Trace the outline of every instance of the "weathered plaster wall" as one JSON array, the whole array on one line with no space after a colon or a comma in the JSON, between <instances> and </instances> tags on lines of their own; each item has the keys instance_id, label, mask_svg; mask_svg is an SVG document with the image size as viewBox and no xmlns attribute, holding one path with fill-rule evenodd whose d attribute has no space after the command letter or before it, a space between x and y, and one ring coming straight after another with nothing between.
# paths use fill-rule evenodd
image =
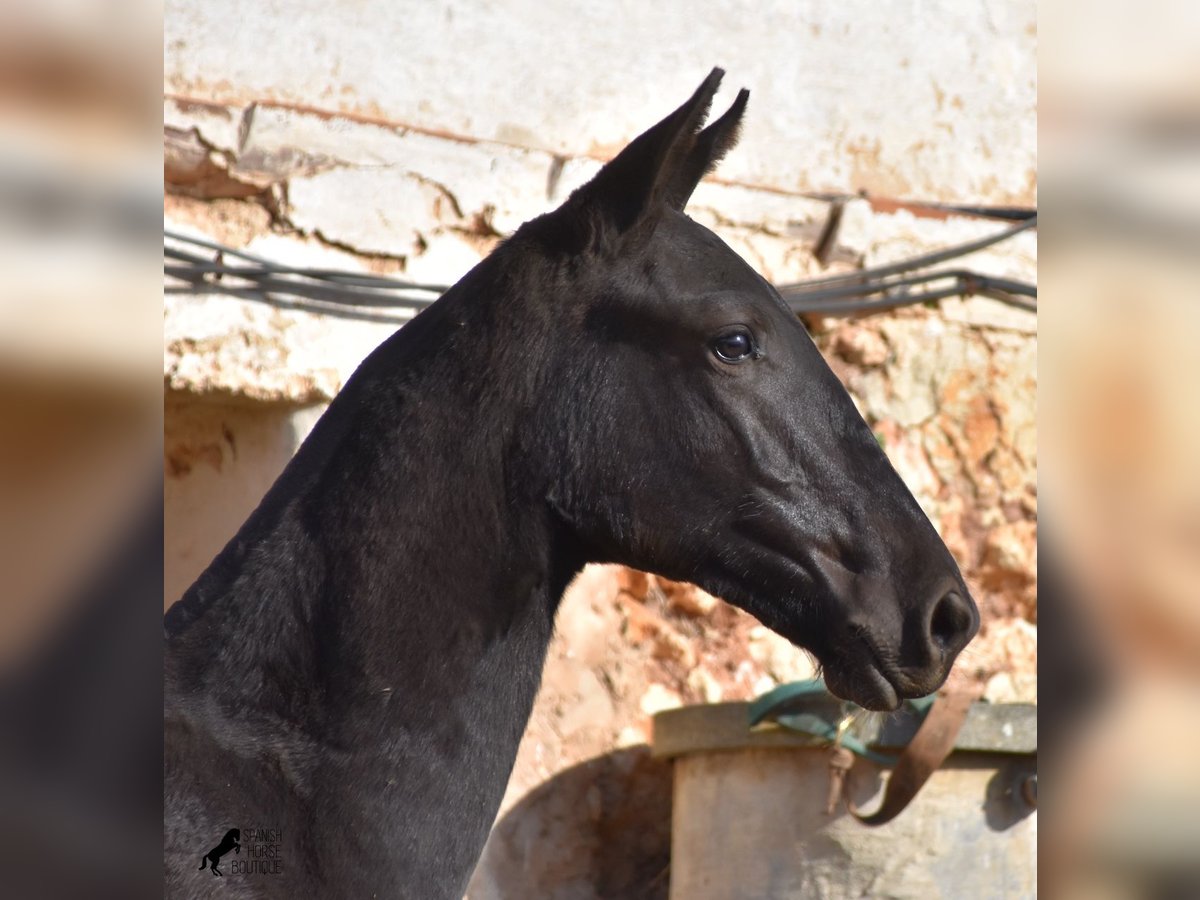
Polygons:
<instances>
[{"instance_id":1,"label":"weathered plaster wall","mask_svg":"<svg viewBox=\"0 0 1200 900\"><path fill-rule=\"evenodd\" d=\"M731 75L718 103L744 84L754 91L744 149L722 170L722 177L787 190L868 191L949 200L1032 202L1035 189L1035 90L1036 6L1033 0L878 4L867 0L744 3L728 0L608 3L464 0L320 2L304 0L259 5L217 0L203 4L171 0L166 5L166 90L234 105L266 100L358 115L476 140L494 141L571 157L607 156L692 90L711 65L723 65Z\"/></svg>"}]
</instances>

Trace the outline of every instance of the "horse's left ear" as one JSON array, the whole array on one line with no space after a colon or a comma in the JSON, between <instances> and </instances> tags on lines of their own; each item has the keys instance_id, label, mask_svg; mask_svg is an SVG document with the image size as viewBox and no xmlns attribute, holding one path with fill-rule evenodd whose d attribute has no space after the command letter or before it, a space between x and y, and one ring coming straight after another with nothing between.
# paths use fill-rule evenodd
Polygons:
<instances>
[{"instance_id":1,"label":"horse's left ear","mask_svg":"<svg viewBox=\"0 0 1200 900\"><path fill-rule=\"evenodd\" d=\"M736 140L737 125L745 105L746 91L740 94L732 109L710 128L698 134L724 73L720 68L714 68L688 101L657 124L633 140L589 182L574 193L563 208L583 221L590 234L589 244L602 246L614 238L642 231L642 225L651 227L667 203L680 209L700 178Z\"/></svg>"}]
</instances>

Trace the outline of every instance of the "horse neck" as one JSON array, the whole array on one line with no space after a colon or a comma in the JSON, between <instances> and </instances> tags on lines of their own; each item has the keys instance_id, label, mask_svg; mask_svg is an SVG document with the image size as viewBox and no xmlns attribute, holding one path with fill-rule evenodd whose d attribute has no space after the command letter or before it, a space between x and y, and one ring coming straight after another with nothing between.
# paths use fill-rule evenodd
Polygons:
<instances>
[{"instance_id":1,"label":"horse neck","mask_svg":"<svg viewBox=\"0 0 1200 900\"><path fill-rule=\"evenodd\" d=\"M523 398L489 396L507 383L473 348L486 324L449 297L397 333L363 363L250 520L169 615L168 681L174 693L218 699L217 709L236 710L251 730L257 720L275 730L282 719L295 735L368 754L374 745L404 756L415 745L441 747L447 755L474 758L474 748L488 748L463 781L498 803L537 689L558 600L581 560L558 539L526 476L538 467L518 458L513 438L523 426Z\"/></svg>"}]
</instances>

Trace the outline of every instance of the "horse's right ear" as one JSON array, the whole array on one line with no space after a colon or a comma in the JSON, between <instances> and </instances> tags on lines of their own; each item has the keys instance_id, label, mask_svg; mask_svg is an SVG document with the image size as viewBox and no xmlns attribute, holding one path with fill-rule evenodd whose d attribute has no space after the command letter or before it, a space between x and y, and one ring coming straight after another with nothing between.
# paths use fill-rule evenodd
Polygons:
<instances>
[{"instance_id":1,"label":"horse's right ear","mask_svg":"<svg viewBox=\"0 0 1200 900\"><path fill-rule=\"evenodd\" d=\"M688 154L676 168L665 198L666 202L675 209L682 210L701 179L715 168L717 164L738 141L741 124L749 96L749 90L742 89L727 112L697 135Z\"/></svg>"},{"instance_id":2,"label":"horse's right ear","mask_svg":"<svg viewBox=\"0 0 1200 900\"><path fill-rule=\"evenodd\" d=\"M588 244L604 246L633 232L641 233L644 228L652 228L658 216L677 191L678 173L686 164L724 72L719 68L714 68L688 101L657 124L636 138L600 170L591 181L573 193L560 212L577 218L579 224L589 231Z\"/></svg>"}]
</instances>

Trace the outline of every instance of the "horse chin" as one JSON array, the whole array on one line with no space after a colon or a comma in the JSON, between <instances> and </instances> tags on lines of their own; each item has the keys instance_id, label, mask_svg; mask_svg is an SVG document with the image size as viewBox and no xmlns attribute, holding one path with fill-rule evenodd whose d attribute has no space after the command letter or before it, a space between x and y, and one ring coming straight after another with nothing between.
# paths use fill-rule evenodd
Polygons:
<instances>
[{"instance_id":1,"label":"horse chin","mask_svg":"<svg viewBox=\"0 0 1200 900\"><path fill-rule=\"evenodd\" d=\"M842 664L834 668L826 668L824 678L829 691L841 699L849 701L869 710L883 712L895 711L900 705L901 698L897 690L873 662L867 662L855 671L849 670Z\"/></svg>"}]
</instances>

